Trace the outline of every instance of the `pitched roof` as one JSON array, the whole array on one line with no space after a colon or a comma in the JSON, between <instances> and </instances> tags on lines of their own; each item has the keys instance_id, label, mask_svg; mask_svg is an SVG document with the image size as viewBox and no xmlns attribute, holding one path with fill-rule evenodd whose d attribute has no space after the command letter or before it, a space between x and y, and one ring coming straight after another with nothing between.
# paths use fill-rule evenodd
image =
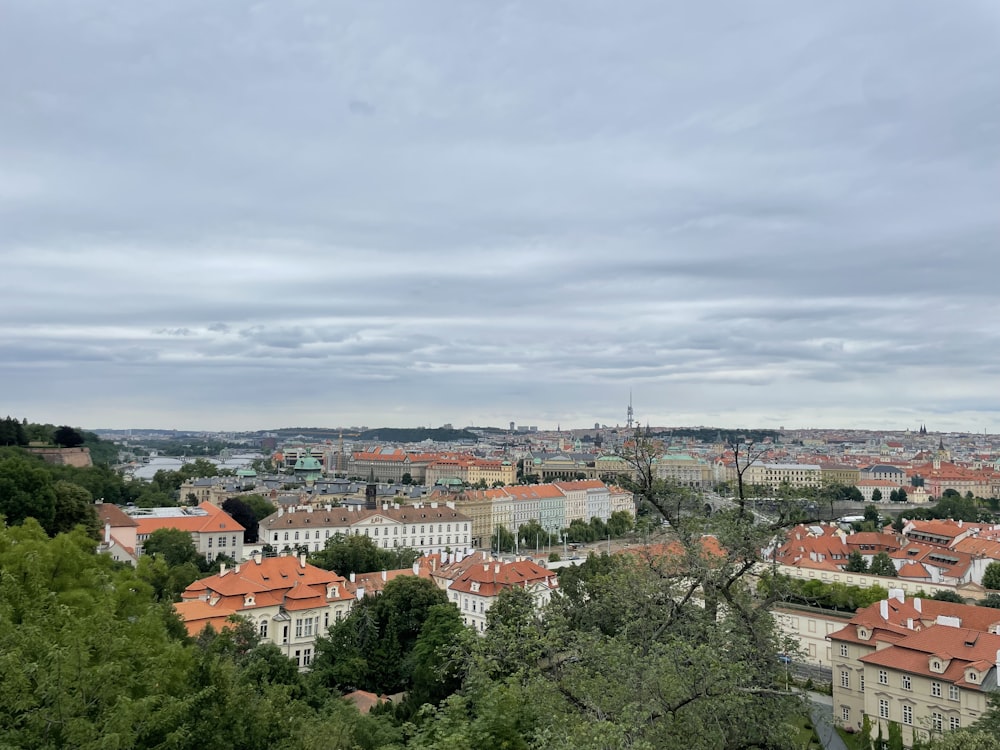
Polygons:
<instances>
[{"instance_id":1,"label":"pitched roof","mask_svg":"<svg viewBox=\"0 0 1000 750\"><path fill-rule=\"evenodd\" d=\"M519 586L523 587L534 584L542 584L555 589L558 585L558 579L554 572L546 569L529 560L521 560L513 562L487 562L480 565L471 565L448 586L450 590L462 593L473 593L483 596L494 596L504 589Z\"/></svg>"},{"instance_id":2,"label":"pitched roof","mask_svg":"<svg viewBox=\"0 0 1000 750\"><path fill-rule=\"evenodd\" d=\"M133 518L129 516L118 506L111 503L104 503L102 502L95 505L95 509L102 526L110 524L112 528L121 527L137 527L138 523Z\"/></svg>"}]
</instances>

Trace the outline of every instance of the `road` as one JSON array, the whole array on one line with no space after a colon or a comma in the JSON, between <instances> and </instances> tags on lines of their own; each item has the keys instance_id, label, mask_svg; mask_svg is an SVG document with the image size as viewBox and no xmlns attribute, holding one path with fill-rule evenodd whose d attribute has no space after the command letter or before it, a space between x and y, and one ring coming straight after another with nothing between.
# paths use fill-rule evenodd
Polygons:
<instances>
[{"instance_id":1,"label":"road","mask_svg":"<svg viewBox=\"0 0 1000 750\"><path fill-rule=\"evenodd\" d=\"M833 719L833 707L832 698L824 694L813 692L807 692L806 696L810 701L810 714L814 728L825 750L848 750L846 745L834 728Z\"/></svg>"}]
</instances>

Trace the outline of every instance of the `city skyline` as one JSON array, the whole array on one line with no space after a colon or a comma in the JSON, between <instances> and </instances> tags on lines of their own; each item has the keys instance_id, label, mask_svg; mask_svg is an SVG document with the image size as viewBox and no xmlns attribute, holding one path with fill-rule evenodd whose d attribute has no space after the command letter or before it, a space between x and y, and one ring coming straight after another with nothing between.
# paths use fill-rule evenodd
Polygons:
<instances>
[{"instance_id":1,"label":"city skyline","mask_svg":"<svg viewBox=\"0 0 1000 750\"><path fill-rule=\"evenodd\" d=\"M847 4L662 2L464 5L396 2L345 7L303 0L273 5L96 2L53 10L30 0L12 0L0 29L0 68L18 72L0 80L0 255L2 412L34 421L93 427L256 430L279 424L400 426L529 423L549 427L623 423L630 388L640 424L916 430L1000 433L1000 333L993 322L1000 222L995 199L1000 163L1000 99L996 4Z\"/></svg>"}]
</instances>

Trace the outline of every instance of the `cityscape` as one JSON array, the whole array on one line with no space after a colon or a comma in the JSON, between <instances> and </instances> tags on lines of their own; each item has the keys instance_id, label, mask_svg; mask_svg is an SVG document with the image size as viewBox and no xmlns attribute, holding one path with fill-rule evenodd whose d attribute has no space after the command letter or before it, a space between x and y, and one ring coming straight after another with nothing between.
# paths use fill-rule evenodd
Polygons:
<instances>
[{"instance_id":1,"label":"cityscape","mask_svg":"<svg viewBox=\"0 0 1000 750\"><path fill-rule=\"evenodd\" d=\"M0 750L1000 750L1000 329L997 325L1000 19L997 3L624 0L620 2L234 2L0 1L0 450Z\"/></svg>"}]
</instances>

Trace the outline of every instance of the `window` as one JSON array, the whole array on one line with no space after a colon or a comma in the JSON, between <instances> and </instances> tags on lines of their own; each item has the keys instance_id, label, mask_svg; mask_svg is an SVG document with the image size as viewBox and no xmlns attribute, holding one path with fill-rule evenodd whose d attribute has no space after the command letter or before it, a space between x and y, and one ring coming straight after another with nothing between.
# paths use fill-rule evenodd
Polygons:
<instances>
[{"instance_id":1,"label":"window","mask_svg":"<svg viewBox=\"0 0 1000 750\"><path fill-rule=\"evenodd\" d=\"M903 675L901 679L901 687L905 690L911 690L912 688L911 681L911 677L908 675Z\"/></svg>"},{"instance_id":2,"label":"window","mask_svg":"<svg viewBox=\"0 0 1000 750\"><path fill-rule=\"evenodd\" d=\"M301 651L296 649L295 654L295 658L296 666L301 666Z\"/></svg>"},{"instance_id":3,"label":"window","mask_svg":"<svg viewBox=\"0 0 1000 750\"><path fill-rule=\"evenodd\" d=\"M955 685L949 685L949 700L958 701L959 699L959 688Z\"/></svg>"},{"instance_id":4,"label":"window","mask_svg":"<svg viewBox=\"0 0 1000 750\"><path fill-rule=\"evenodd\" d=\"M295 638L301 638L303 634L303 622L302 618L297 618L295 621Z\"/></svg>"},{"instance_id":5,"label":"window","mask_svg":"<svg viewBox=\"0 0 1000 750\"><path fill-rule=\"evenodd\" d=\"M859 687L860 692L865 692L865 680L863 672L860 676Z\"/></svg>"},{"instance_id":6,"label":"window","mask_svg":"<svg viewBox=\"0 0 1000 750\"><path fill-rule=\"evenodd\" d=\"M844 657L848 657L849 653L847 644L841 644L840 647L840 656Z\"/></svg>"},{"instance_id":7,"label":"window","mask_svg":"<svg viewBox=\"0 0 1000 750\"><path fill-rule=\"evenodd\" d=\"M841 687L849 689L850 687L850 674L848 670L841 670Z\"/></svg>"},{"instance_id":8,"label":"window","mask_svg":"<svg viewBox=\"0 0 1000 750\"><path fill-rule=\"evenodd\" d=\"M273 535L273 541L277 542L278 540L279 542L279 535L276 531Z\"/></svg>"},{"instance_id":9,"label":"window","mask_svg":"<svg viewBox=\"0 0 1000 750\"><path fill-rule=\"evenodd\" d=\"M940 682L931 682L931 695L934 697L942 697L942 687Z\"/></svg>"},{"instance_id":10,"label":"window","mask_svg":"<svg viewBox=\"0 0 1000 750\"><path fill-rule=\"evenodd\" d=\"M286 532L284 532L284 541L288 541L289 539L289 534L286 530Z\"/></svg>"},{"instance_id":11,"label":"window","mask_svg":"<svg viewBox=\"0 0 1000 750\"><path fill-rule=\"evenodd\" d=\"M889 701L886 699L879 699L879 717L885 719L889 719Z\"/></svg>"},{"instance_id":12,"label":"window","mask_svg":"<svg viewBox=\"0 0 1000 750\"><path fill-rule=\"evenodd\" d=\"M268 621L265 619L261 619L259 626L259 636L262 638L267 638L268 634Z\"/></svg>"},{"instance_id":13,"label":"window","mask_svg":"<svg viewBox=\"0 0 1000 750\"><path fill-rule=\"evenodd\" d=\"M219 547L222 548L226 547L226 539L224 536L220 536L219 541Z\"/></svg>"},{"instance_id":14,"label":"window","mask_svg":"<svg viewBox=\"0 0 1000 750\"><path fill-rule=\"evenodd\" d=\"M879 684L886 685L888 684L888 672L885 670L878 670L878 680Z\"/></svg>"},{"instance_id":15,"label":"window","mask_svg":"<svg viewBox=\"0 0 1000 750\"><path fill-rule=\"evenodd\" d=\"M283 626L282 635L282 643L284 644L288 643L289 626L287 624Z\"/></svg>"},{"instance_id":16,"label":"window","mask_svg":"<svg viewBox=\"0 0 1000 750\"><path fill-rule=\"evenodd\" d=\"M957 716L952 716L949 720L949 726L950 730L956 730L960 728L960 718Z\"/></svg>"},{"instance_id":17,"label":"window","mask_svg":"<svg viewBox=\"0 0 1000 750\"><path fill-rule=\"evenodd\" d=\"M842 706L842 719L845 723L850 721L850 710L849 706Z\"/></svg>"},{"instance_id":18,"label":"window","mask_svg":"<svg viewBox=\"0 0 1000 750\"><path fill-rule=\"evenodd\" d=\"M943 724L943 716L939 713L931 713L931 718L932 730L936 732L941 732Z\"/></svg>"},{"instance_id":19,"label":"window","mask_svg":"<svg viewBox=\"0 0 1000 750\"><path fill-rule=\"evenodd\" d=\"M294 540L298 541L300 537L300 533L297 531L295 531L294 534Z\"/></svg>"},{"instance_id":20,"label":"window","mask_svg":"<svg viewBox=\"0 0 1000 750\"><path fill-rule=\"evenodd\" d=\"M902 718L903 724L912 725L913 721L913 707L909 705L905 704L902 707Z\"/></svg>"},{"instance_id":21,"label":"window","mask_svg":"<svg viewBox=\"0 0 1000 750\"><path fill-rule=\"evenodd\" d=\"M311 662L311 649L303 649L302 666L309 666Z\"/></svg>"},{"instance_id":22,"label":"window","mask_svg":"<svg viewBox=\"0 0 1000 750\"><path fill-rule=\"evenodd\" d=\"M307 637L311 637L313 632L313 618L306 618L304 625L304 635Z\"/></svg>"}]
</instances>

